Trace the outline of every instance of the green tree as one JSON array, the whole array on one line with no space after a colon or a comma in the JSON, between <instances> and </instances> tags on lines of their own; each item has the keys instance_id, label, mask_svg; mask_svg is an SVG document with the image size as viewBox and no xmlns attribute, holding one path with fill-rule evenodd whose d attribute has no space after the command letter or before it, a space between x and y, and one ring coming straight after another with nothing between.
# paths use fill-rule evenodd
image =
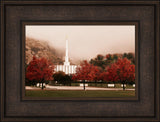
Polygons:
<instances>
[{"instance_id":1,"label":"green tree","mask_svg":"<svg viewBox=\"0 0 160 122\"><path fill-rule=\"evenodd\" d=\"M124 53L123 56L123 58L127 58L129 60L134 64L135 64L135 57L133 53Z\"/></svg>"},{"instance_id":2,"label":"green tree","mask_svg":"<svg viewBox=\"0 0 160 122\"><path fill-rule=\"evenodd\" d=\"M98 54L96 58L90 60L89 63L95 65L93 66L97 66L103 69L105 68L105 65L104 56L100 54Z\"/></svg>"},{"instance_id":3,"label":"green tree","mask_svg":"<svg viewBox=\"0 0 160 122\"><path fill-rule=\"evenodd\" d=\"M117 60L118 58L117 54L114 54L113 56L113 60Z\"/></svg>"},{"instance_id":4,"label":"green tree","mask_svg":"<svg viewBox=\"0 0 160 122\"><path fill-rule=\"evenodd\" d=\"M96 58L96 60L102 61L104 58L104 56L100 54L98 54Z\"/></svg>"},{"instance_id":5,"label":"green tree","mask_svg":"<svg viewBox=\"0 0 160 122\"><path fill-rule=\"evenodd\" d=\"M54 81L56 81L60 84L67 85L71 85L71 83L72 81L70 76L65 74L64 72L60 71L53 74Z\"/></svg>"}]
</instances>

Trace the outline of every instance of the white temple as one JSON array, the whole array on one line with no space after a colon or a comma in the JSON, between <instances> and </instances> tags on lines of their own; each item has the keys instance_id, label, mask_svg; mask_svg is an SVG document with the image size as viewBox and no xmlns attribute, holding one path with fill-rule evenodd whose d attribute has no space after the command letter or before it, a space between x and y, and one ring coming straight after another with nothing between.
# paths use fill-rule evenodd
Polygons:
<instances>
[{"instance_id":1,"label":"white temple","mask_svg":"<svg viewBox=\"0 0 160 122\"><path fill-rule=\"evenodd\" d=\"M66 72L64 73L70 75L71 74L75 74L76 72L76 70L77 66L75 65L70 65L68 53L68 39L66 39L66 52L64 65L56 65L55 70L56 72L61 71Z\"/></svg>"}]
</instances>

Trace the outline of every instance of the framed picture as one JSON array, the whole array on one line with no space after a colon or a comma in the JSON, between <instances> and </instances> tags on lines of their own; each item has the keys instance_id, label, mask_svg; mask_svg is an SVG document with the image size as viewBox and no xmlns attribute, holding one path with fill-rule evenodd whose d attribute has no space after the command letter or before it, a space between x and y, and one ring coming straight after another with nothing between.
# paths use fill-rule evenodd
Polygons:
<instances>
[{"instance_id":1,"label":"framed picture","mask_svg":"<svg viewBox=\"0 0 160 122\"><path fill-rule=\"evenodd\" d=\"M2 0L1 5L1 83L0 87L1 91L1 108L0 112L1 116L1 121L51 121L55 122L62 121L66 121L70 122L77 121L81 122L85 121L94 121L98 122L105 121L138 121L142 122L147 121L157 122L160 121L159 104L160 92L159 77L159 1L154 1L150 0L146 1L96 1L69 1L71 0L61 1L52 0L46 1L41 0L31 1L18 1Z\"/></svg>"}]
</instances>

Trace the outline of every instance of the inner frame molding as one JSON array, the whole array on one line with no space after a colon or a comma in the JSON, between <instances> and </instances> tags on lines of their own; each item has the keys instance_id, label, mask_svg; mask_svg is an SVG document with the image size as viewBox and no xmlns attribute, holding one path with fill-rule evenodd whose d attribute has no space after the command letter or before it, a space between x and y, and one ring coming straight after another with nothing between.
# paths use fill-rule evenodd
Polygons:
<instances>
[{"instance_id":1,"label":"inner frame molding","mask_svg":"<svg viewBox=\"0 0 160 122\"><path fill-rule=\"evenodd\" d=\"M83 101L88 100L105 100L126 101L135 101L139 100L140 93L139 92L139 78L140 80L139 70L140 66L139 65L140 60L139 53L139 43L138 43L139 38L138 34L139 32L140 22L138 21L91 21L83 20L79 21L73 20L64 21L60 20L54 21L47 20L49 21L44 20L38 21L31 20L29 21L21 21L22 37L21 36L22 44L22 64L21 63L22 71L22 78L21 76L23 83L22 81L22 85L21 92L22 92L21 97L22 101L25 100L72 100L76 101L83 100ZM136 83L135 90L135 96L133 97L122 97L118 98L114 97L102 97L104 98L99 97L95 98L96 97L83 97L79 98L65 97L56 98L52 97L31 97L25 96L25 70L24 66L25 58L25 26L27 25L31 26L32 25L56 25L54 26L62 25L66 26L69 25L96 25L94 26L99 25L134 25L135 27L135 85Z\"/></svg>"}]
</instances>

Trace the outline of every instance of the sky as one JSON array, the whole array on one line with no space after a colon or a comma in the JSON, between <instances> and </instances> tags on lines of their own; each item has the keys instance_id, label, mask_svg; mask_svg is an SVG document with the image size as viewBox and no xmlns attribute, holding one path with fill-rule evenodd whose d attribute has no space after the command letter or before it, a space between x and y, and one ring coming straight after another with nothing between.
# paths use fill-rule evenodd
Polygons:
<instances>
[{"instance_id":1,"label":"sky","mask_svg":"<svg viewBox=\"0 0 160 122\"><path fill-rule=\"evenodd\" d=\"M26 25L25 28L26 33L26 37L34 38L35 39L48 41L49 45L53 46L55 48L65 49L66 39L67 38L68 39L69 51L69 58L72 60L76 59L85 60L89 60L92 58L96 57L97 54L104 54L102 55L117 53L126 53L130 52L135 53L135 26L133 25Z\"/></svg>"}]
</instances>

